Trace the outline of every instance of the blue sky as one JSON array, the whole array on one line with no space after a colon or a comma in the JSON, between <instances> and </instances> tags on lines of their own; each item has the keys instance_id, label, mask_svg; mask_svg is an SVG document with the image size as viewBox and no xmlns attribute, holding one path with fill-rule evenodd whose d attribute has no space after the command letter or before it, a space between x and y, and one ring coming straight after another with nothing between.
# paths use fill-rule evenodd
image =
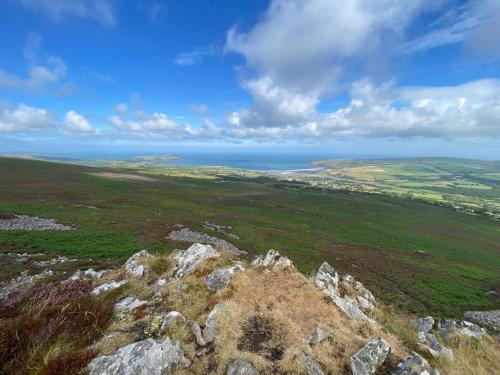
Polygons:
<instances>
[{"instance_id":1,"label":"blue sky","mask_svg":"<svg viewBox=\"0 0 500 375\"><path fill-rule=\"evenodd\" d=\"M309 0L238 1L164 0L0 0L0 152L74 153L88 151L169 152L184 149L276 149L304 151L322 149L345 154L428 155L500 158L500 44L495 36L500 34L500 0L438 1L412 0Z\"/></svg>"}]
</instances>

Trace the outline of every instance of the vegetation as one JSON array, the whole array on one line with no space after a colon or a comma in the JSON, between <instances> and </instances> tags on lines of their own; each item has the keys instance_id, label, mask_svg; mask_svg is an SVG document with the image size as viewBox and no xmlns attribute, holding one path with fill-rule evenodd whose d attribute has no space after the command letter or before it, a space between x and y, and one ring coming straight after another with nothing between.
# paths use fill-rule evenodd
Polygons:
<instances>
[{"instance_id":1,"label":"vegetation","mask_svg":"<svg viewBox=\"0 0 500 375\"><path fill-rule=\"evenodd\" d=\"M342 272L352 274L371 287L377 296L411 312L457 317L466 309L494 308L499 306L485 296L486 291L500 287L498 275L500 264L500 227L496 221L414 201L386 196L309 188L301 185L277 183L275 179L246 177L242 180L219 175L203 178L156 175L151 180L132 180L112 178L96 175L109 169L18 159L0 159L0 211L1 215L24 214L56 219L61 223L75 225L75 230L60 232L0 232L0 249L28 251L121 261L142 248L158 253L167 253L186 244L170 241L166 237L177 223L195 230L203 230L201 222L205 220L231 226L240 239L224 238L252 254L263 253L273 248L290 257L302 272L308 274L317 268L322 261L327 260ZM113 168L113 173L141 175L134 169Z\"/></svg>"}]
</instances>

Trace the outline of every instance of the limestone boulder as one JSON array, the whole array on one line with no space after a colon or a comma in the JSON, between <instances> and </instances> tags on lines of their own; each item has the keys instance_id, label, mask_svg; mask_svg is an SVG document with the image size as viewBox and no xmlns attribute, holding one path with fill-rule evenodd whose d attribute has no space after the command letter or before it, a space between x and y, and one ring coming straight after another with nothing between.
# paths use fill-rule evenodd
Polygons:
<instances>
[{"instance_id":1,"label":"limestone boulder","mask_svg":"<svg viewBox=\"0 0 500 375\"><path fill-rule=\"evenodd\" d=\"M375 337L368 342L363 348L352 356L350 362L350 367L353 375L370 375L375 373L383 363L385 361L391 350L390 346L386 341L379 337Z\"/></svg>"}]
</instances>

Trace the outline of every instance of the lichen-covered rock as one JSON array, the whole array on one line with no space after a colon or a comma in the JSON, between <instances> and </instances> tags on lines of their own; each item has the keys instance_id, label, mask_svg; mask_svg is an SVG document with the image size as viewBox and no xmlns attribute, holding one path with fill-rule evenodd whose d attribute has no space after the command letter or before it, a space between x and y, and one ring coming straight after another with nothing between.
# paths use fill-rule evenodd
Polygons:
<instances>
[{"instance_id":1,"label":"lichen-covered rock","mask_svg":"<svg viewBox=\"0 0 500 375\"><path fill-rule=\"evenodd\" d=\"M171 311L168 313L163 317L160 329L160 333L161 333L165 332L176 320L186 321L186 318L180 313L176 311Z\"/></svg>"},{"instance_id":2,"label":"lichen-covered rock","mask_svg":"<svg viewBox=\"0 0 500 375\"><path fill-rule=\"evenodd\" d=\"M201 329L199 325L196 321L190 320L188 322L189 326L190 324L191 331L195 337L196 341L197 344L202 347L206 346L207 344L204 339L202 333Z\"/></svg>"},{"instance_id":3,"label":"lichen-covered rock","mask_svg":"<svg viewBox=\"0 0 500 375\"><path fill-rule=\"evenodd\" d=\"M440 344L435 335L429 333L419 332L417 336L418 340L419 347L423 350L428 352L435 358L443 357L450 361L453 361L453 353L452 349L446 347Z\"/></svg>"},{"instance_id":4,"label":"lichen-covered rock","mask_svg":"<svg viewBox=\"0 0 500 375\"><path fill-rule=\"evenodd\" d=\"M141 277L150 272L146 265L147 260L153 256L146 251L147 250L142 250L129 258L124 265L124 270L127 275L134 277Z\"/></svg>"},{"instance_id":5,"label":"lichen-covered rock","mask_svg":"<svg viewBox=\"0 0 500 375\"><path fill-rule=\"evenodd\" d=\"M147 301L140 300L137 298L133 296L128 296L118 301L114 306L115 310L120 311L129 311L134 310L134 309L144 305L147 305Z\"/></svg>"},{"instance_id":6,"label":"lichen-covered rock","mask_svg":"<svg viewBox=\"0 0 500 375\"><path fill-rule=\"evenodd\" d=\"M211 245L207 245L195 243L186 250L178 254L176 258L176 266L174 270L175 278L180 278L190 274L201 261L208 258L220 256L220 253L214 249Z\"/></svg>"},{"instance_id":7,"label":"lichen-covered rock","mask_svg":"<svg viewBox=\"0 0 500 375\"><path fill-rule=\"evenodd\" d=\"M347 278L347 282L340 278L339 274L325 261L318 270L315 276L315 282L317 287L332 300L332 302L338 306L340 310L350 317L357 320L362 320L371 323L375 322L361 309L365 307L359 303L356 292L358 289L364 291L364 286L350 291L354 294L351 296L344 292L340 286L346 283L350 285L356 285L356 282L349 277ZM369 297L367 293L363 293L363 296L359 295L368 302L368 310L371 310L374 305L374 300L373 296ZM372 293L368 292L370 296Z\"/></svg>"},{"instance_id":8,"label":"lichen-covered rock","mask_svg":"<svg viewBox=\"0 0 500 375\"><path fill-rule=\"evenodd\" d=\"M170 375L175 368L188 367L190 362L185 356L178 343L171 341L168 337L161 343L157 343L152 339L148 339L128 345L120 349L111 355L95 357L88 366L89 375Z\"/></svg>"},{"instance_id":9,"label":"lichen-covered rock","mask_svg":"<svg viewBox=\"0 0 500 375\"><path fill-rule=\"evenodd\" d=\"M217 316L222 309L223 309L224 305L223 303L218 303L220 304L215 305L211 312L209 314L205 323L205 327L203 331L203 338L206 344L213 342L218 332L219 324Z\"/></svg>"},{"instance_id":10,"label":"lichen-covered rock","mask_svg":"<svg viewBox=\"0 0 500 375\"><path fill-rule=\"evenodd\" d=\"M424 317L411 320L410 322L417 332L429 333L432 329L434 325L435 321L434 320L431 316L426 316L428 317Z\"/></svg>"},{"instance_id":11,"label":"lichen-covered rock","mask_svg":"<svg viewBox=\"0 0 500 375\"><path fill-rule=\"evenodd\" d=\"M305 369L306 367L307 375L325 375L325 374L317 362L310 356L304 353L300 353L300 358L301 356Z\"/></svg>"},{"instance_id":12,"label":"lichen-covered rock","mask_svg":"<svg viewBox=\"0 0 500 375\"><path fill-rule=\"evenodd\" d=\"M486 325L496 331L500 331L500 310L490 310L488 311L467 311L463 314L466 318L482 324Z\"/></svg>"},{"instance_id":13,"label":"lichen-covered rock","mask_svg":"<svg viewBox=\"0 0 500 375\"><path fill-rule=\"evenodd\" d=\"M475 324L470 322L451 319L440 319L438 322L438 330L442 337L447 341L455 335L462 335L473 338L477 339L481 339L485 334L484 329Z\"/></svg>"},{"instance_id":14,"label":"lichen-covered rock","mask_svg":"<svg viewBox=\"0 0 500 375\"><path fill-rule=\"evenodd\" d=\"M205 280L205 284L208 290L215 293L221 289L225 288L230 282L234 275L240 272L243 272L244 270L243 266L238 263L230 267L222 268L218 268L214 270L211 274L207 276Z\"/></svg>"},{"instance_id":15,"label":"lichen-covered rock","mask_svg":"<svg viewBox=\"0 0 500 375\"><path fill-rule=\"evenodd\" d=\"M94 295L98 295L104 292L107 292L118 288L124 285L128 282L127 280L123 280L119 281L114 280L100 285L93 289L91 293Z\"/></svg>"},{"instance_id":16,"label":"lichen-covered rock","mask_svg":"<svg viewBox=\"0 0 500 375\"><path fill-rule=\"evenodd\" d=\"M414 353L409 356L405 358L405 360L401 362L396 366L392 372L392 375L431 375L431 367L427 361L422 357L416 353Z\"/></svg>"},{"instance_id":17,"label":"lichen-covered rock","mask_svg":"<svg viewBox=\"0 0 500 375\"><path fill-rule=\"evenodd\" d=\"M27 270L23 271L20 275L14 278L7 283L0 283L0 300L8 297L12 293L17 293L32 287L34 283L45 278L53 275L53 271L47 269L38 274L29 275Z\"/></svg>"},{"instance_id":18,"label":"lichen-covered rock","mask_svg":"<svg viewBox=\"0 0 500 375\"><path fill-rule=\"evenodd\" d=\"M5 219L0 219L0 230L9 230L32 231L61 230L69 230L73 229L72 227L57 223L54 219L47 219L35 217L24 215L15 215L14 217Z\"/></svg>"},{"instance_id":19,"label":"lichen-covered rock","mask_svg":"<svg viewBox=\"0 0 500 375\"><path fill-rule=\"evenodd\" d=\"M219 250L226 252L232 255L238 256L247 253L239 249L234 245L226 241L226 240L211 236L205 233L192 231L188 228L181 228L172 231L169 235L169 239L177 241L189 242L194 243L201 243L210 244Z\"/></svg>"},{"instance_id":20,"label":"lichen-covered rock","mask_svg":"<svg viewBox=\"0 0 500 375\"><path fill-rule=\"evenodd\" d=\"M237 359L237 360L232 361L228 366L226 373L226 375L252 375L256 374L256 370L253 365L249 362L245 360L241 359Z\"/></svg>"},{"instance_id":21,"label":"lichen-covered rock","mask_svg":"<svg viewBox=\"0 0 500 375\"><path fill-rule=\"evenodd\" d=\"M265 257L259 256L250 264L254 267L262 267L267 269L271 269L274 271L278 271L288 269L294 269L293 262L288 258L280 255L280 253L274 250L269 250Z\"/></svg>"},{"instance_id":22,"label":"lichen-covered rock","mask_svg":"<svg viewBox=\"0 0 500 375\"><path fill-rule=\"evenodd\" d=\"M377 337L372 339L359 351L352 356L350 362L351 371L353 375L370 375L375 373L385 360L391 351L389 344L380 337Z\"/></svg>"},{"instance_id":23,"label":"lichen-covered rock","mask_svg":"<svg viewBox=\"0 0 500 375\"><path fill-rule=\"evenodd\" d=\"M319 327L318 326L314 333L309 339L309 343L312 345L316 345L326 340L330 337L329 332Z\"/></svg>"}]
</instances>

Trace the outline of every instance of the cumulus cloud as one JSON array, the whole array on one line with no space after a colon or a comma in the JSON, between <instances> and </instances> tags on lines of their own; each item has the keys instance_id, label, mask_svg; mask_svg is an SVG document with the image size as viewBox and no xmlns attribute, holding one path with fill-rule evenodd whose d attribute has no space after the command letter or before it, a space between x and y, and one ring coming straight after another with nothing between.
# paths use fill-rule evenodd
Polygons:
<instances>
[{"instance_id":1,"label":"cumulus cloud","mask_svg":"<svg viewBox=\"0 0 500 375\"><path fill-rule=\"evenodd\" d=\"M69 17L76 17L90 19L96 21L105 26L113 26L116 22L115 11L111 1L105 0L22 0L22 4L25 8L48 17L56 21L60 21Z\"/></svg>"},{"instance_id":2,"label":"cumulus cloud","mask_svg":"<svg viewBox=\"0 0 500 375\"><path fill-rule=\"evenodd\" d=\"M205 115L209 113L210 113L210 108L208 105L200 103L191 103L189 106L190 111L194 114L199 115Z\"/></svg>"},{"instance_id":3,"label":"cumulus cloud","mask_svg":"<svg viewBox=\"0 0 500 375\"><path fill-rule=\"evenodd\" d=\"M53 115L44 109L31 107L21 103L14 109L4 108L0 113L0 133L17 133L39 131L47 130L56 125L56 121Z\"/></svg>"},{"instance_id":4,"label":"cumulus cloud","mask_svg":"<svg viewBox=\"0 0 500 375\"><path fill-rule=\"evenodd\" d=\"M83 135L87 136L98 135L101 133L100 130L91 125L87 118L73 110L69 110L65 115L64 122L64 133L71 135Z\"/></svg>"}]
</instances>

